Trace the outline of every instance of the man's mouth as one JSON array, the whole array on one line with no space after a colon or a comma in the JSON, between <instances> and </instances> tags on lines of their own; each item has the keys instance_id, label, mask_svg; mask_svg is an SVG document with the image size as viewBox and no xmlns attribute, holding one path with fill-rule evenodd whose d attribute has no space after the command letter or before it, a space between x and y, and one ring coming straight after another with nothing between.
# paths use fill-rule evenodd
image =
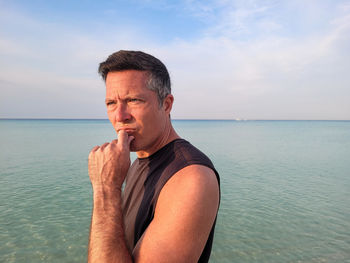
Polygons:
<instances>
[{"instance_id":1,"label":"man's mouth","mask_svg":"<svg viewBox=\"0 0 350 263\"><path fill-rule=\"evenodd\" d=\"M136 129L128 128L119 128L121 129L117 129L117 133L119 133L119 131L123 130L129 135L133 135L131 134L135 133Z\"/></svg>"}]
</instances>

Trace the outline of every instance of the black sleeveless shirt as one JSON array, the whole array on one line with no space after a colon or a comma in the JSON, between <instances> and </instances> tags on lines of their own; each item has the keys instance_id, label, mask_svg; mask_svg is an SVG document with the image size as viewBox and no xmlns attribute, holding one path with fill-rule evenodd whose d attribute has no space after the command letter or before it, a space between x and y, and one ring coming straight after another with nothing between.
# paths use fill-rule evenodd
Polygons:
<instances>
[{"instance_id":1,"label":"black sleeveless shirt","mask_svg":"<svg viewBox=\"0 0 350 263\"><path fill-rule=\"evenodd\" d=\"M128 248L132 252L136 244L152 220L154 215L155 207L161 190L167 181L177 172L187 166L195 164L206 166L211 168L215 173L220 186L220 180L218 174L209 158L200 151L185 140L181 139L176 139L165 146L147 158L140 158L135 160L129 170L126 179L126 184L123 193L123 211L125 236ZM211 251L214 233L216 218L201 256L198 262L208 262Z\"/></svg>"}]
</instances>

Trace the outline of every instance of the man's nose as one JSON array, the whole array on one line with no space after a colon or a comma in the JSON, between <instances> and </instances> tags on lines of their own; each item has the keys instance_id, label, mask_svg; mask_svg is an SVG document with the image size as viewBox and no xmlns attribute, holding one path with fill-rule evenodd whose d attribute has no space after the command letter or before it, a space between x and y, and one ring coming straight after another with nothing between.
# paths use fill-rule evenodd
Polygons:
<instances>
[{"instance_id":1,"label":"man's nose","mask_svg":"<svg viewBox=\"0 0 350 263\"><path fill-rule=\"evenodd\" d=\"M131 114L129 112L127 105L123 104L121 104L116 108L115 117L115 121L118 122L125 122L130 120L131 118Z\"/></svg>"}]
</instances>

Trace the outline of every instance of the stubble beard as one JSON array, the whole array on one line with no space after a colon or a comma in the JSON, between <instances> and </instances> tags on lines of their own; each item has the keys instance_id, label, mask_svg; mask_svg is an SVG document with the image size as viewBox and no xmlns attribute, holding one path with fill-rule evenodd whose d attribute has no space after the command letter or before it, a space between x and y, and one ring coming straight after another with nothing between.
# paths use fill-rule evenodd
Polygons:
<instances>
[{"instance_id":1,"label":"stubble beard","mask_svg":"<svg viewBox=\"0 0 350 263\"><path fill-rule=\"evenodd\" d=\"M135 138L132 142L131 140L130 147L130 152L136 152L137 151L137 147L136 147L134 142Z\"/></svg>"}]
</instances>

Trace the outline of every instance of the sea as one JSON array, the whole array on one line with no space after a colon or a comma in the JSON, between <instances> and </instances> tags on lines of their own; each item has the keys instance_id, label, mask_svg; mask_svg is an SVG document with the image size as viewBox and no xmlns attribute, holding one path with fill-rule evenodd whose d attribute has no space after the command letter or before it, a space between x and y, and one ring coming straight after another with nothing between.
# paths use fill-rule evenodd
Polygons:
<instances>
[{"instance_id":1,"label":"sea","mask_svg":"<svg viewBox=\"0 0 350 263\"><path fill-rule=\"evenodd\" d=\"M350 121L240 121L218 120L173 120L173 124L179 135L186 139L210 157L221 177L221 198L212 253L210 262L224 263L233 262L301 262L305 263L324 262L350 262ZM0 262L86 262L89 231L92 207L92 191L87 169L88 155L92 147L115 139L116 135L108 120L9 120L1 119L0 127ZM137 158L133 152L132 159Z\"/></svg>"}]
</instances>

